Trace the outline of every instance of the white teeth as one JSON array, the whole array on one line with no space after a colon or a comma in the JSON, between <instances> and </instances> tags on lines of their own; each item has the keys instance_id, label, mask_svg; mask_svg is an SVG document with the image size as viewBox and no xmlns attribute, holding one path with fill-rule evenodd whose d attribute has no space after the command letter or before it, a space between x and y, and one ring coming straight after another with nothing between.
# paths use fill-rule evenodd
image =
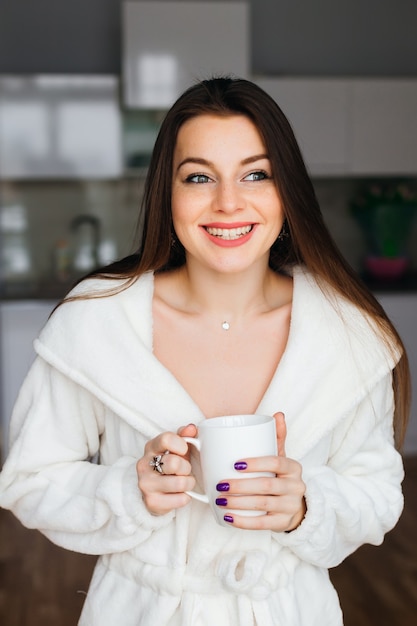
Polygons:
<instances>
[{"instance_id":1,"label":"white teeth","mask_svg":"<svg viewBox=\"0 0 417 626\"><path fill-rule=\"evenodd\" d=\"M213 236L219 237L226 240L235 240L248 233L252 230L252 224L247 226L227 229L228 228L215 228L207 227L206 229L209 234Z\"/></svg>"}]
</instances>

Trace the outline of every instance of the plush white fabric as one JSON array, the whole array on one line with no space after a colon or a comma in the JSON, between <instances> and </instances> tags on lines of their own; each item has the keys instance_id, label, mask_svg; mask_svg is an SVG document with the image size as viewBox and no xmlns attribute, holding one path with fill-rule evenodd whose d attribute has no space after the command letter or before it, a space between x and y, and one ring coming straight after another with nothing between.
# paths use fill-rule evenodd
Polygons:
<instances>
[{"instance_id":1,"label":"plush white fabric","mask_svg":"<svg viewBox=\"0 0 417 626\"><path fill-rule=\"evenodd\" d=\"M391 371L398 355L392 356L360 312L335 294L325 297L311 276L299 268L294 273L294 295L290 334L284 355L257 412L265 414L284 411L288 430L286 454L302 462L308 511L300 527L289 534L218 527L206 505L196 501L175 512L155 517L146 510L137 486L135 464L149 438L192 422L197 424L205 417L184 389L152 354L152 314L153 274L147 274L119 295L65 303L56 311L34 344L38 355L21 390L11 421L12 449L0 476L0 506L11 509L26 526L39 529L52 541L71 550L100 555L79 626L214 626L337 626L342 624L341 607L326 572L365 542L378 544L398 520L403 504L401 489L403 470L400 455L394 450L392 426L393 402ZM98 292L109 287L109 281L88 280L76 292ZM89 461L99 453L100 464Z\"/></svg>"}]
</instances>

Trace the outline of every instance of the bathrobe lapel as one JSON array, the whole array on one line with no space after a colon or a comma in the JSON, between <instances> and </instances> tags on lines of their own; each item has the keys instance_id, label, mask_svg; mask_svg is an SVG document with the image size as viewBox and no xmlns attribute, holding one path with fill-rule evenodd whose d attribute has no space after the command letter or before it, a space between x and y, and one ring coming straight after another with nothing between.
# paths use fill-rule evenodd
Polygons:
<instances>
[{"instance_id":1,"label":"bathrobe lapel","mask_svg":"<svg viewBox=\"0 0 417 626\"><path fill-rule=\"evenodd\" d=\"M191 398L174 377L154 356L152 350L152 311L153 275L148 273L126 290L113 297L71 301L58 308L34 344L37 353L49 363L71 379L86 388L136 430L140 431L151 438L163 430L175 430L181 425L202 420L203 415ZM115 287L115 282L94 280L83 285L83 291L89 293ZM72 293L79 294L80 289Z\"/></svg>"},{"instance_id":2,"label":"bathrobe lapel","mask_svg":"<svg viewBox=\"0 0 417 626\"><path fill-rule=\"evenodd\" d=\"M112 297L72 301L61 306L54 314L35 343L37 353L69 378L86 388L135 429L150 437L164 430L176 430L179 426L204 419L202 412L179 382L154 356L152 350L152 317L153 273L147 273L127 289ZM316 445L318 441L336 425L381 377L393 367L394 362L361 313L338 296L327 299L309 274L299 268L294 271L294 296L289 340L281 362L256 412L268 414L284 411L288 427L287 454L299 459ZM83 282L75 293L105 290L115 286L115 282L91 280Z\"/></svg>"},{"instance_id":3,"label":"bathrobe lapel","mask_svg":"<svg viewBox=\"0 0 417 626\"><path fill-rule=\"evenodd\" d=\"M294 291L290 333L286 349L271 384L257 411L267 414L282 410L286 416L287 429L286 452L288 456L300 459L310 452L324 436L332 432L336 425L354 409L383 376L390 372L399 358L399 354L391 354L381 340L380 334L359 310L341 297L329 293L327 298L311 275L297 267L294 273Z\"/></svg>"}]
</instances>

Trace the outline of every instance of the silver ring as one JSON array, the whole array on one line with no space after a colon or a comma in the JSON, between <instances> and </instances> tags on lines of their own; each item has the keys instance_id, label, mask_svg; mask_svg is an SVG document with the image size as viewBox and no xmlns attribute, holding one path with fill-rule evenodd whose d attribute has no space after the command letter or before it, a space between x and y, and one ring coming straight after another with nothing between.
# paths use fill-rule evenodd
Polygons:
<instances>
[{"instance_id":1,"label":"silver ring","mask_svg":"<svg viewBox=\"0 0 417 626\"><path fill-rule=\"evenodd\" d=\"M156 471L161 474L165 474L165 473L162 467L164 464L162 460L164 455L170 454L168 450L167 449L164 453L153 457L153 460L149 462L149 465L154 469L152 470Z\"/></svg>"}]
</instances>

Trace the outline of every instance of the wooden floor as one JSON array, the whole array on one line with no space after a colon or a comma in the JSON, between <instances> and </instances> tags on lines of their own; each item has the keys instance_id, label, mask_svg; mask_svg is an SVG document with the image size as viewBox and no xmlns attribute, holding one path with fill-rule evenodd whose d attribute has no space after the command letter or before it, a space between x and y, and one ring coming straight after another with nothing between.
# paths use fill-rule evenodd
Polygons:
<instances>
[{"instance_id":1,"label":"wooden floor","mask_svg":"<svg viewBox=\"0 0 417 626\"><path fill-rule=\"evenodd\" d=\"M64 551L51 544L37 532L24 529L9 512L0 510L0 625L5 626L75 626L84 601L95 558ZM406 478L404 484L406 506L399 524L386 538L383 545L378 547L364 546L330 574L338 590L345 615L345 626L417 626L417 457L406 459Z\"/></svg>"}]
</instances>

